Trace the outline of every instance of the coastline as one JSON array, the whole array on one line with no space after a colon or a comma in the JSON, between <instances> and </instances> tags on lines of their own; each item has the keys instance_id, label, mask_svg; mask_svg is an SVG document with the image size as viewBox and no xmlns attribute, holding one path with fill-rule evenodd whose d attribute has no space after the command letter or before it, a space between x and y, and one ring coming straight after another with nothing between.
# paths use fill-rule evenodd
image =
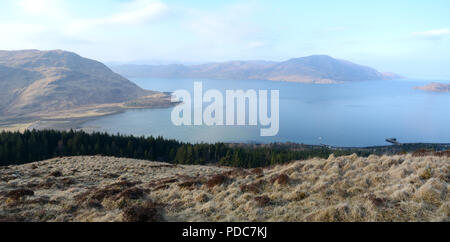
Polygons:
<instances>
[{"instance_id":1,"label":"coastline","mask_svg":"<svg viewBox=\"0 0 450 242\"><path fill-rule=\"evenodd\" d=\"M26 130L40 130L51 129L63 131L64 130L81 130L89 132L89 128L83 128L82 125L89 121L95 120L99 118L122 113L128 110L145 109L155 109L170 108L179 104L175 102L172 104L170 95L159 95L156 103L153 96L151 96L124 103L118 103L95 105L87 106L66 110L38 114L34 114L24 117L13 117L0 120L0 131L23 132Z\"/></svg>"}]
</instances>

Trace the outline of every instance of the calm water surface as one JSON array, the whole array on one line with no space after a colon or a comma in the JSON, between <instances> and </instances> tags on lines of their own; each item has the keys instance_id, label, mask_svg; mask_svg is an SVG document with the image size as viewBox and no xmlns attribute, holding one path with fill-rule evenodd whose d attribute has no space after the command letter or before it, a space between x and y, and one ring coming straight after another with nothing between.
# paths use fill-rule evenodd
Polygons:
<instances>
[{"instance_id":1,"label":"calm water surface","mask_svg":"<svg viewBox=\"0 0 450 242\"><path fill-rule=\"evenodd\" d=\"M378 81L351 83L332 85L321 85L264 81L206 80L202 80L204 90L211 89L225 90L230 89L255 89L280 90L280 131L276 137L260 137L260 127L250 126L216 126L212 127L204 126L189 126L175 127L171 121L171 109L141 110L130 110L120 114L105 117L85 123L83 127L94 127L99 130L114 133L131 134L139 136L162 136L188 142L251 142L266 143L279 141L284 142L288 141L309 144L325 144L337 146L365 146L386 144L384 140L391 137L395 137L401 142L427 142L446 143L450 142L450 93L434 93L415 90L411 87L427 84L432 81L408 80ZM201 80L185 79L131 79L145 89L171 92L180 89L188 89L193 95L193 82Z\"/></svg>"}]
</instances>

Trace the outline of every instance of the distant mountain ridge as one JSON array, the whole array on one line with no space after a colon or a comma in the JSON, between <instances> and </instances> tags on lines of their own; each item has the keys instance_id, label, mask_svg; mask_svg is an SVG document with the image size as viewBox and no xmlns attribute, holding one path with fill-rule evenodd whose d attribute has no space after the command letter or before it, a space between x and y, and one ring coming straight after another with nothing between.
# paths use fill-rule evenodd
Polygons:
<instances>
[{"instance_id":1,"label":"distant mountain ridge","mask_svg":"<svg viewBox=\"0 0 450 242\"><path fill-rule=\"evenodd\" d=\"M120 75L115 73L102 63L82 57L74 53L60 50L45 51L33 50L22 50L18 51L0 51L0 113L2 117L9 116L28 116L34 113L67 110L84 106L128 102L146 96L158 94L158 92L144 90Z\"/></svg>"},{"instance_id":2,"label":"distant mountain ridge","mask_svg":"<svg viewBox=\"0 0 450 242\"><path fill-rule=\"evenodd\" d=\"M197 78L220 79L247 80L262 80L283 81L309 83L332 83L360 81L397 79L401 77L392 73L381 73L374 69L366 66L358 65L348 61L335 59L329 56L323 55L316 55L305 57L292 59L282 62L260 61L234 61L219 63L213 63L198 65L178 65L180 64L156 66L158 65L124 65L110 66L114 71L122 75L132 78Z\"/></svg>"}]
</instances>

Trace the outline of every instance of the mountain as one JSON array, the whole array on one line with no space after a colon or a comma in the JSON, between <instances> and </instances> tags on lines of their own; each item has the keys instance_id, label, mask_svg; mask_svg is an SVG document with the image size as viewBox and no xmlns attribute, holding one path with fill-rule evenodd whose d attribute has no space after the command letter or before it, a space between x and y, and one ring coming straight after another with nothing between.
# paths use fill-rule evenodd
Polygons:
<instances>
[{"instance_id":1,"label":"mountain","mask_svg":"<svg viewBox=\"0 0 450 242\"><path fill-rule=\"evenodd\" d=\"M381 73L372 68L355 64L348 61L340 60L324 55L315 55L306 57L292 59L282 62L258 61L236 61L220 63L213 63L198 65L165 65L161 66L151 65L122 65L110 67L116 72L128 77L155 78L196 78L219 79L250 80L263 80L282 81L312 83L335 83L353 81L381 80L401 78L393 73Z\"/></svg>"},{"instance_id":2,"label":"mountain","mask_svg":"<svg viewBox=\"0 0 450 242\"><path fill-rule=\"evenodd\" d=\"M450 92L450 84L446 84L434 82L431 83L424 86L418 87L413 87L416 89L425 91L436 92L442 92L440 93Z\"/></svg>"},{"instance_id":3,"label":"mountain","mask_svg":"<svg viewBox=\"0 0 450 242\"><path fill-rule=\"evenodd\" d=\"M0 51L0 113L2 117L31 116L41 112L50 112L65 111L77 108L106 104L122 103L149 96L158 96L158 92L144 90L120 75L115 73L103 64L97 61L84 58L74 53L58 50L49 51L29 50L19 51Z\"/></svg>"}]
</instances>

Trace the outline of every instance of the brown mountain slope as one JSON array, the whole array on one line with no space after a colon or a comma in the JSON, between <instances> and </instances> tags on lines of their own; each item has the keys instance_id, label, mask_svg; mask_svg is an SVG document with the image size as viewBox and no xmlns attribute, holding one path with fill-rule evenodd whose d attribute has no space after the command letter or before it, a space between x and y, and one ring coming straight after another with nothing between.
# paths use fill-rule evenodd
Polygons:
<instances>
[{"instance_id":1,"label":"brown mountain slope","mask_svg":"<svg viewBox=\"0 0 450 242\"><path fill-rule=\"evenodd\" d=\"M0 51L0 112L3 117L14 117L35 116L41 112L55 112L89 106L127 102L147 96L155 96L161 97L160 93L142 89L133 83L112 71L100 62L84 58L74 53L58 50L51 51L24 50L20 51Z\"/></svg>"}]
</instances>

